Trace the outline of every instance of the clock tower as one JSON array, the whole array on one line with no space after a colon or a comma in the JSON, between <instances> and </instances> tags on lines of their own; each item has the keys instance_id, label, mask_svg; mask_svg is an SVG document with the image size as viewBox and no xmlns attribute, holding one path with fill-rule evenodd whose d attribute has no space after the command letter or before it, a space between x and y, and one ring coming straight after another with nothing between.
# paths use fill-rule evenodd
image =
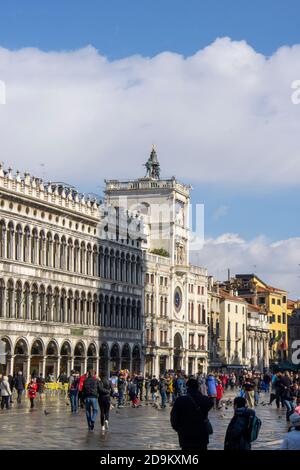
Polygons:
<instances>
[{"instance_id":1,"label":"clock tower","mask_svg":"<svg viewBox=\"0 0 300 470\"><path fill-rule=\"evenodd\" d=\"M111 205L125 208L132 212L136 212L143 218L147 239L144 249L157 254L161 253L170 258L173 265L189 265L189 259L188 247L189 237L189 215L190 187L177 181L175 177L165 178L160 178L160 165L154 145L149 157L145 164L146 170L146 176L135 180L122 181L114 180L106 181L106 188L105 193L107 202Z\"/></svg>"}]
</instances>

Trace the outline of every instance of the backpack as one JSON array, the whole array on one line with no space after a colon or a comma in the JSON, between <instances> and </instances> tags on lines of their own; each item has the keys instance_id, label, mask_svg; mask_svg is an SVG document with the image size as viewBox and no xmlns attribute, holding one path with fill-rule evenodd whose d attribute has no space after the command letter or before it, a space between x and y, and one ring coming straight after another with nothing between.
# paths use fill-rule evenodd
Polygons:
<instances>
[{"instance_id":1,"label":"backpack","mask_svg":"<svg viewBox=\"0 0 300 470\"><path fill-rule=\"evenodd\" d=\"M248 431L249 441L251 442L255 441L258 437L262 422L255 414L254 414L250 416Z\"/></svg>"}]
</instances>

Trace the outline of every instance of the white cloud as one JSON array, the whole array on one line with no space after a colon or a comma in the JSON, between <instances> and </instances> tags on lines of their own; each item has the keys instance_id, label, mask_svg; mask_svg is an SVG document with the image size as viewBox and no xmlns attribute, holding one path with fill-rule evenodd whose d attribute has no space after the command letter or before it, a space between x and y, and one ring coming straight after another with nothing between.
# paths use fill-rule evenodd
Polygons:
<instances>
[{"instance_id":1,"label":"white cloud","mask_svg":"<svg viewBox=\"0 0 300 470\"><path fill-rule=\"evenodd\" d=\"M244 240L236 234L224 234L216 239L210 239L205 242L202 250L190 253L191 262L205 266L208 268L209 273L221 280L227 279L227 270L230 269L232 275L239 273L255 273L261 278L271 285L288 290L290 298L300 298L300 238L292 238L278 241L274 243L270 243L266 237L261 236L249 241Z\"/></svg>"},{"instance_id":2,"label":"white cloud","mask_svg":"<svg viewBox=\"0 0 300 470\"><path fill-rule=\"evenodd\" d=\"M300 129L300 105L292 105L292 82L300 78L300 46L281 48L269 58L259 54L243 41L237 42L224 37L189 58L174 53L164 52L152 58L136 56L110 62L92 47L70 52L45 52L30 48L14 51L0 49L0 79L6 84L6 105L0 107L0 146L1 160L17 169L41 173L40 163L45 163L46 177L55 180L66 180L92 190L103 183L103 178L134 177L144 175L143 164L148 156L151 144L156 142L164 173L196 182L222 183L266 186L298 183L300 176L300 166L298 137Z\"/></svg>"}]
</instances>

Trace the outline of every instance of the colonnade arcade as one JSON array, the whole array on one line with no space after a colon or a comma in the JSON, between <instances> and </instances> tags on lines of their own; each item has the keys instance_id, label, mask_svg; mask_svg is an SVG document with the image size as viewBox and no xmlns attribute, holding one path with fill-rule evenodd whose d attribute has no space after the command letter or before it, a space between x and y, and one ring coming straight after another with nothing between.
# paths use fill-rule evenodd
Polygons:
<instances>
[{"instance_id":1,"label":"colonnade arcade","mask_svg":"<svg viewBox=\"0 0 300 470\"><path fill-rule=\"evenodd\" d=\"M85 325L90 326L100 326L117 328L136 329L141 329L141 301L132 298L104 295L99 295L95 293L70 289L60 288L56 286L35 283L23 282L19 280L8 279L7 282L3 277L0 281L0 318L54 322Z\"/></svg>"},{"instance_id":2,"label":"colonnade arcade","mask_svg":"<svg viewBox=\"0 0 300 470\"><path fill-rule=\"evenodd\" d=\"M62 270L79 274L110 279L117 281L130 283L138 285L142 285L142 262L140 256L128 253L124 250L109 248L70 237L26 225L24 228L21 224L15 224L11 220L7 223L3 218L0 222L0 258L12 260Z\"/></svg>"},{"instance_id":3,"label":"colonnade arcade","mask_svg":"<svg viewBox=\"0 0 300 470\"><path fill-rule=\"evenodd\" d=\"M136 373L141 373L141 353L140 348L137 344L131 348L128 343L121 345L117 343L112 344L110 348L107 343L102 343L98 350L96 343L92 342L85 344L85 341L79 340L73 344L70 340L63 340L60 346L55 339L50 339L46 342L41 338L35 338L30 342L24 337L16 339L14 343L10 337L5 336L0 338L5 344L6 364L2 366L2 372L13 375L19 371L22 371L27 380L34 373L38 374L42 373L45 378L49 375L53 375L56 380L59 375L63 373L69 375L72 369L76 370L81 374L85 373L88 369L94 369L97 373L103 373L107 375L112 371L123 369L129 369Z\"/></svg>"}]
</instances>

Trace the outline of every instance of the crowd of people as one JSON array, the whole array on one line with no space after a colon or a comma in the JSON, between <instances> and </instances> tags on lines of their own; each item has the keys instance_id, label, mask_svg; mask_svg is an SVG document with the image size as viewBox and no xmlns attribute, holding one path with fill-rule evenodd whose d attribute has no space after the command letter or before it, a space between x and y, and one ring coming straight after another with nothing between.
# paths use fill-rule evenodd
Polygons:
<instances>
[{"instance_id":1,"label":"crowd of people","mask_svg":"<svg viewBox=\"0 0 300 470\"><path fill-rule=\"evenodd\" d=\"M63 373L56 379L66 385L66 392L72 414L77 414L80 408L85 408L88 429L93 431L98 411L100 410L101 431L106 432L109 427L109 414L112 407L121 408L125 406L140 407L143 401L147 404L163 409L170 405L171 409L171 425L178 434L180 447L185 450L195 449L202 450L206 449L213 430L207 415L211 409L220 410L233 405L234 413L226 432L224 442L224 449L250 450L252 442L257 439L261 424L255 410L258 405L271 406L275 402L277 408L286 408L286 420L290 422L290 430L283 440L282 449L300 449L300 375L292 372L262 373L243 370L239 372L199 374L189 377L182 372L169 371L159 377L139 374L130 374L127 369L112 373L110 379L101 373L99 377L94 370L81 375L78 371L72 370L70 377ZM14 377L0 375L1 409L10 409L15 398L20 405L25 389L30 403L30 409L34 408L36 398L43 400L47 380L40 374L33 374L27 385L22 372L17 372ZM233 400L223 399L224 392L229 392L235 396ZM262 392L265 400L261 400Z\"/></svg>"}]
</instances>

